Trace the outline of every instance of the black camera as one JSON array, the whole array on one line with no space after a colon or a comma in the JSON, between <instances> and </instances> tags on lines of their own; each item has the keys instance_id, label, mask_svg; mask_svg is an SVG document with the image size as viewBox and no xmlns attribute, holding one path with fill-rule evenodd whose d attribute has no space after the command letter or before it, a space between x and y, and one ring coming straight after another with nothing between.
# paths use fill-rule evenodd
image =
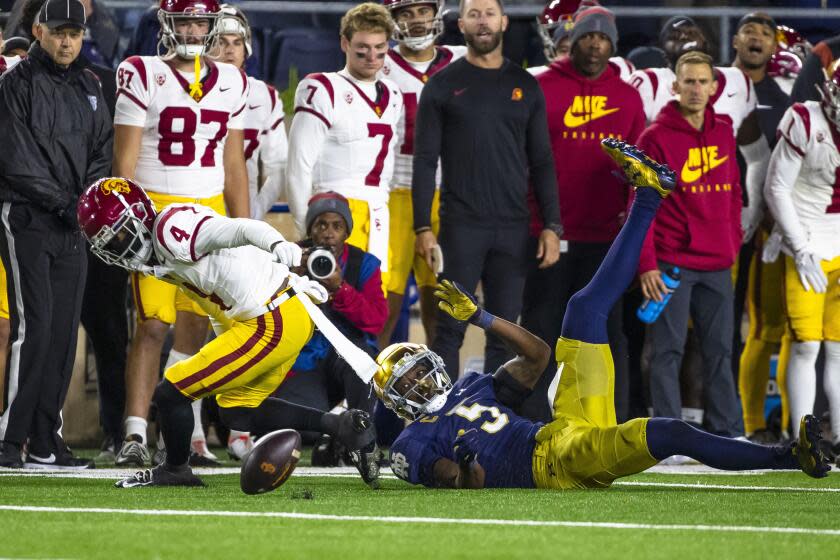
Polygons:
<instances>
[{"instance_id":1,"label":"black camera","mask_svg":"<svg viewBox=\"0 0 840 560\"><path fill-rule=\"evenodd\" d=\"M334 256L332 252L329 248L321 246L313 246L306 257L306 267L310 276L318 280L322 280L330 276L335 272L337 264Z\"/></svg>"}]
</instances>

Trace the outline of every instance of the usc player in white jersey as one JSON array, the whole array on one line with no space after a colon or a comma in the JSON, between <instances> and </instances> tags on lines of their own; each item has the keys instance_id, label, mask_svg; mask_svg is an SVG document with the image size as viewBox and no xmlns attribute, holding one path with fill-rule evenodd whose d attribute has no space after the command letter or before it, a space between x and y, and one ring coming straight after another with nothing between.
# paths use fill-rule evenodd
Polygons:
<instances>
[{"instance_id":1,"label":"usc player in white jersey","mask_svg":"<svg viewBox=\"0 0 840 560\"><path fill-rule=\"evenodd\" d=\"M287 181L289 205L299 231L305 233L304 222L308 201L317 192L334 191L348 199L355 227L346 242L369 252L381 260L383 287L388 284L388 253L389 221L388 198L398 141L398 124L403 105L402 94L397 86L387 79L377 79L377 73L382 69L394 25L387 10L379 4L367 2L350 9L343 17L341 24L341 48L346 54L346 67L338 72L310 74L298 84L295 97L295 116L290 130Z\"/></svg>"},{"instance_id":2,"label":"usc player in white jersey","mask_svg":"<svg viewBox=\"0 0 840 560\"><path fill-rule=\"evenodd\" d=\"M837 456L840 449L840 283L840 156L840 64L834 64L832 76L821 86L823 100L795 104L787 110L778 127L779 140L773 152L764 191L765 197L776 223L771 239L780 240L785 263L784 282L786 310L792 339L787 371L787 383L791 414L813 410L816 388L816 362L821 346L825 348L824 386L829 403L833 441L833 455ZM774 260L773 247L779 244L768 241L765 259ZM791 422L795 438L799 426Z\"/></svg>"},{"instance_id":3,"label":"usc player in white jersey","mask_svg":"<svg viewBox=\"0 0 840 560\"><path fill-rule=\"evenodd\" d=\"M220 7L216 0L163 0L158 15L161 25L161 41L167 52L164 56L127 58L118 67L113 172L149 188L149 195L159 211L173 203L199 203L234 217L249 217L247 172L244 158L243 123L248 87L247 79L242 71L228 64L214 62L206 56L217 38ZM170 325L175 324L175 341L167 363L171 365L196 353L206 339L208 324L206 313L191 301L175 286L148 275L134 274L132 278L133 293L138 313L138 325L128 356L126 379L126 439L116 458L117 465L143 465L150 459L146 446L146 415L158 377L160 352ZM197 440L194 445L197 455L213 459L207 450L205 442Z\"/></svg>"},{"instance_id":4,"label":"usc player in white jersey","mask_svg":"<svg viewBox=\"0 0 840 560\"><path fill-rule=\"evenodd\" d=\"M367 413L353 409L340 415L326 414L267 397L280 385L313 331L313 322L326 332L332 326L313 303L325 303L329 294L322 285L291 273L290 268L300 264L302 250L266 223L254 220L226 218L205 205L175 203L158 213L149 197L136 182L117 177L106 177L89 186L80 197L77 213L81 230L90 243L92 252L107 263L146 273L179 287L212 318L218 336L193 356L168 368L153 394L167 448L166 459L154 469L142 471L117 483L117 487L164 486L204 486L188 466L193 416L190 403L207 396L215 396L223 421L233 429L269 432L284 427L301 428L301 423L322 427L350 449L353 460L368 483L375 483L378 470L373 454L365 451L368 446L375 448L375 431ZM370 362L368 375L372 377L376 364L341 334L331 339L339 352L350 347Z\"/></svg>"},{"instance_id":5,"label":"usc player in white jersey","mask_svg":"<svg viewBox=\"0 0 840 560\"><path fill-rule=\"evenodd\" d=\"M599 4L594 0L554 0L545 6L544 10L536 19L537 30L543 45L543 49L547 64L542 66L531 67L526 70L533 75L537 75L545 71L551 62L569 54L571 47L570 36L573 25L575 13L580 9ZM618 73L622 80L628 81L635 68L631 62L623 57L616 56L609 59L609 63Z\"/></svg>"},{"instance_id":6,"label":"usc player in white jersey","mask_svg":"<svg viewBox=\"0 0 840 560\"><path fill-rule=\"evenodd\" d=\"M262 219L281 195L288 149L288 143L284 122L284 112L283 105L274 87L248 75L249 90L244 118L245 154L249 183L250 215L252 219ZM237 6L222 4L221 9L218 52L217 59L244 70L246 61L252 54L251 29L246 15Z\"/></svg>"},{"instance_id":7,"label":"usc player in white jersey","mask_svg":"<svg viewBox=\"0 0 840 560\"><path fill-rule=\"evenodd\" d=\"M443 0L382 0L395 22L393 38L398 44L388 51L380 76L388 79L397 85L403 96L403 113L398 125L400 142L396 154L389 201L390 221L389 244L389 281L386 287L389 307L388 320L379 338L381 349L388 345L399 315L409 273L413 270L420 294L421 316L427 341L432 341L437 302L433 294L437 281L435 272L431 270L426 261L414 253L413 208L410 188L413 162L414 122L422 90L429 78L452 62L466 55L466 46L434 46L435 39L443 30ZM439 190L436 190L432 205L432 231L438 235ZM441 176L438 171L438 189Z\"/></svg>"}]
</instances>

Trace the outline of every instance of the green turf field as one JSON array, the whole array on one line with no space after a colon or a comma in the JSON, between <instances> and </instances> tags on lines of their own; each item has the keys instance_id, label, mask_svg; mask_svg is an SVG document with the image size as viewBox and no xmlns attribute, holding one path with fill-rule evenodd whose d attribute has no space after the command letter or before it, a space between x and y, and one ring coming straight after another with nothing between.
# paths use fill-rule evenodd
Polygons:
<instances>
[{"instance_id":1,"label":"green turf field","mask_svg":"<svg viewBox=\"0 0 840 560\"><path fill-rule=\"evenodd\" d=\"M240 560L255 558L388 558L392 559L495 558L758 558L765 559L840 558L840 476L817 482L798 473L712 474L673 469L671 473L644 474L625 480L608 490L559 492L531 490L441 491L412 487L389 476L378 492L371 491L348 470L332 470L327 477L300 467L288 483L273 493L259 496L242 495L236 473L203 475L208 489L171 489L151 488L120 490L111 487L117 471L90 471L97 479L68 478L60 475L18 476L7 470L0 471L0 558L220 558Z\"/></svg>"}]
</instances>

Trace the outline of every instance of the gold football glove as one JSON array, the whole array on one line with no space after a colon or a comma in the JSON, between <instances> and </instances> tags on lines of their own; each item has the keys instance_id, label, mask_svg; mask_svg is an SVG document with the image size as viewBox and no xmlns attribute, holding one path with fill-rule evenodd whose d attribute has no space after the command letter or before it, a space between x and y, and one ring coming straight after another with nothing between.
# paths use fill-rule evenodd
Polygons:
<instances>
[{"instance_id":1,"label":"gold football glove","mask_svg":"<svg viewBox=\"0 0 840 560\"><path fill-rule=\"evenodd\" d=\"M468 321L482 328L487 328L491 324L494 317L481 308L472 294L456 283L448 280L442 280L436 287L434 295L439 298L438 307L452 317L460 321Z\"/></svg>"}]
</instances>

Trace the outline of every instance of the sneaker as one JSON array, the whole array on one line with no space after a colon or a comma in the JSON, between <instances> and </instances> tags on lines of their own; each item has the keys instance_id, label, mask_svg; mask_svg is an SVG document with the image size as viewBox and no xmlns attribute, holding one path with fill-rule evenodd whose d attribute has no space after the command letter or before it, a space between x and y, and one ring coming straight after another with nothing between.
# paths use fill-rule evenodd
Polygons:
<instances>
[{"instance_id":1,"label":"sneaker","mask_svg":"<svg viewBox=\"0 0 840 560\"><path fill-rule=\"evenodd\" d=\"M232 459L242 461L253 448L254 442L251 436L244 433L238 436L229 435L227 446L228 455Z\"/></svg>"},{"instance_id":2,"label":"sneaker","mask_svg":"<svg viewBox=\"0 0 840 560\"><path fill-rule=\"evenodd\" d=\"M149 463L150 457L148 449L139 436L134 434L127 436L115 458L115 462L116 466L133 466L142 467Z\"/></svg>"},{"instance_id":3,"label":"sneaker","mask_svg":"<svg viewBox=\"0 0 840 560\"><path fill-rule=\"evenodd\" d=\"M774 445L779 443L779 439L772 431L765 429L759 429L747 435L747 440L753 443L763 445Z\"/></svg>"},{"instance_id":4,"label":"sneaker","mask_svg":"<svg viewBox=\"0 0 840 560\"><path fill-rule=\"evenodd\" d=\"M29 451L23 466L27 469L49 469L72 470L82 470L95 468L95 464L92 460L76 457L70 452L56 456L53 452L46 456L39 456Z\"/></svg>"},{"instance_id":5,"label":"sneaker","mask_svg":"<svg viewBox=\"0 0 840 560\"><path fill-rule=\"evenodd\" d=\"M826 477L831 468L827 459L821 449L821 442L822 438L820 428L819 421L814 415L804 415L800 422L800 426L799 439L793 447L792 452L798 460L801 468L804 473L814 478L821 478Z\"/></svg>"},{"instance_id":6,"label":"sneaker","mask_svg":"<svg viewBox=\"0 0 840 560\"><path fill-rule=\"evenodd\" d=\"M191 442L191 450L189 458L189 466L210 467L220 467L221 465L218 459L207 447L205 440L195 440Z\"/></svg>"},{"instance_id":7,"label":"sneaker","mask_svg":"<svg viewBox=\"0 0 840 560\"><path fill-rule=\"evenodd\" d=\"M23 467L23 462L21 458L21 448L17 445L13 443L0 441L0 467L19 469Z\"/></svg>"},{"instance_id":8,"label":"sneaker","mask_svg":"<svg viewBox=\"0 0 840 560\"><path fill-rule=\"evenodd\" d=\"M646 187L654 188L665 199L673 190L676 184L676 174L666 165L658 163L647 156L635 146L612 138L601 140L602 148L617 164L622 170L626 178L635 188Z\"/></svg>"},{"instance_id":9,"label":"sneaker","mask_svg":"<svg viewBox=\"0 0 840 560\"><path fill-rule=\"evenodd\" d=\"M151 469L140 471L129 477L115 483L115 487L120 488L129 488L147 486L174 486L202 487L207 486L201 479L194 475L189 466L185 466L170 470L163 465L160 465Z\"/></svg>"},{"instance_id":10,"label":"sneaker","mask_svg":"<svg viewBox=\"0 0 840 560\"><path fill-rule=\"evenodd\" d=\"M114 438L106 437L102 444L99 454L95 456L93 460L95 464L102 466L103 465L110 465L115 463L116 455L115 442Z\"/></svg>"}]
</instances>

